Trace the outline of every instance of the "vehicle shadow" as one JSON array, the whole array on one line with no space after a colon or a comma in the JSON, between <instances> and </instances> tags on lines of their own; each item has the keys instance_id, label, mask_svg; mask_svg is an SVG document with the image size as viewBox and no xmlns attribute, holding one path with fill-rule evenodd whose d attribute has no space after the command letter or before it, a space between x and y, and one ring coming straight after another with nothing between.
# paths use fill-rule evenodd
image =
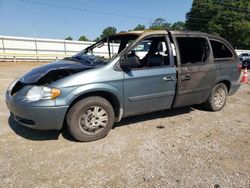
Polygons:
<instances>
[{"instance_id":1,"label":"vehicle shadow","mask_svg":"<svg viewBox=\"0 0 250 188\"><path fill-rule=\"evenodd\" d=\"M77 140L72 137L67 129L66 125L64 124L62 129L57 131L58 130L47 130L49 131L41 130L37 130L25 127L17 122L10 116L8 120L8 123L11 129L18 135L26 139L34 141L53 140L58 140L60 134L67 140L71 141L78 142ZM151 120L159 118L164 118L169 117L176 116L189 113L195 109L201 110L205 110L202 107L198 106L194 106L190 107L184 107L168 110L164 110L156 112L140 115L129 117L122 119L122 121L114 124L113 129L128 125L129 124L137 123L139 122L143 123L145 121Z\"/></svg>"},{"instance_id":2,"label":"vehicle shadow","mask_svg":"<svg viewBox=\"0 0 250 188\"><path fill-rule=\"evenodd\" d=\"M54 131L33 130L35 129L28 128L22 125L17 122L11 117L9 117L8 122L9 125L12 130L18 135L26 139L32 140L34 141L51 140L57 140L60 134L60 131L52 130Z\"/></svg>"},{"instance_id":3,"label":"vehicle shadow","mask_svg":"<svg viewBox=\"0 0 250 188\"><path fill-rule=\"evenodd\" d=\"M168 110L164 110L150 113L134 116L125 118L120 122L115 124L113 128L115 129L116 128L128 125L128 124L132 124L140 122L142 123L142 122L155 119L176 116L189 113L195 109L197 107L193 107L187 106L188 107L184 107Z\"/></svg>"}]
</instances>

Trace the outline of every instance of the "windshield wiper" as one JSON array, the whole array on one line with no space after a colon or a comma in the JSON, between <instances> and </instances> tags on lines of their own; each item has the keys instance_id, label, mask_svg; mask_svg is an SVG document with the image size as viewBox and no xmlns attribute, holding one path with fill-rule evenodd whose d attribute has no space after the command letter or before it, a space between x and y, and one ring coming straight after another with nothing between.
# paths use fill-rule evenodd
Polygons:
<instances>
[{"instance_id":1,"label":"windshield wiper","mask_svg":"<svg viewBox=\"0 0 250 188\"><path fill-rule=\"evenodd\" d=\"M87 58L85 58L81 56L75 56L72 58L74 58L81 61L87 61L89 64L90 65L92 66L93 65L93 61L92 61Z\"/></svg>"},{"instance_id":2,"label":"windshield wiper","mask_svg":"<svg viewBox=\"0 0 250 188\"><path fill-rule=\"evenodd\" d=\"M86 62L90 64L88 65L93 65L93 62L89 60L86 58L84 58L80 56L74 56L70 57L65 57L64 60L71 60L79 62Z\"/></svg>"}]
</instances>

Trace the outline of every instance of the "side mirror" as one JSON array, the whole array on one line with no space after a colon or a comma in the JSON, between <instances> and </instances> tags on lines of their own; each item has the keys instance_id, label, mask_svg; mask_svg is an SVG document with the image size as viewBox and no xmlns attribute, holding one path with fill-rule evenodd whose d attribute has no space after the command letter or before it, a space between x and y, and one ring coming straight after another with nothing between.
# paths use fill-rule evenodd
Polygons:
<instances>
[{"instance_id":1,"label":"side mirror","mask_svg":"<svg viewBox=\"0 0 250 188\"><path fill-rule=\"evenodd\" d=\"M132 57L127 57L127 59L121 59L120 62L120 67L124 70L125 68L125 70L127 69L136 68L140 66L140 62L138 57L136 56L130 56Z\"/></svg>"}]
</instances>

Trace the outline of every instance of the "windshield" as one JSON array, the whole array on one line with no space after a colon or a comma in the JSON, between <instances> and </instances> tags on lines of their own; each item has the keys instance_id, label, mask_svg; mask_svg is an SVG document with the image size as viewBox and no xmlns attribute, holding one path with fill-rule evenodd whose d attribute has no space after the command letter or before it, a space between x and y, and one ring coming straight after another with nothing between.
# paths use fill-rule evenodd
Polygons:
<instances>
[{"instance_id":1,"label":"windshield","mask_svg":"<svg viewBox=\"0 0 250 188\"><path fill-rule=\"evenodd\" d=\"M73 56L71 57L79 60L83 60L87 61L91 64L98 63L107 63L114 59L121 52L135 40L140 35L136 34L116 34L118 35L113 35L109 36L90 46Z\"/></svg>"}]
</instances>

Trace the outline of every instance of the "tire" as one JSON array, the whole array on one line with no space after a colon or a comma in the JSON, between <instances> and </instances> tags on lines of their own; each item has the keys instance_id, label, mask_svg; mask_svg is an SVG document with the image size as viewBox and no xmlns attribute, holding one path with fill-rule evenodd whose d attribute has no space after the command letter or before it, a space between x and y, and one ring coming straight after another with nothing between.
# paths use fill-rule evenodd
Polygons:
<instances>
[{"instance_id":1,"label":"tire","mask_svg":"<svg viewBox=\"0 0 250 188\"><path fill-rule=\"evenodd\" d=\"M105 99L101 97L95 96L97 97L89 97L81 100L72 106L67 114L66 119L68 128L72 136L79 141L85 141L83 142L94 141L100 139L106 136L112 127L114 123L115 117L113 108L111 104Z\"/></svg>"},{"instance_id":2,"label":"tire","mask_svg":"<svg viewBox=\"0 0 250 188\"><path fill-rule=\"evenodd\" d=\"M220 111L225 105L227 100L228 92L227 86L223 83L219 83L213 87L211 94L207 102L205 102L205 106L208 110L213 111Z\"/></svg>"}]
</instances>

